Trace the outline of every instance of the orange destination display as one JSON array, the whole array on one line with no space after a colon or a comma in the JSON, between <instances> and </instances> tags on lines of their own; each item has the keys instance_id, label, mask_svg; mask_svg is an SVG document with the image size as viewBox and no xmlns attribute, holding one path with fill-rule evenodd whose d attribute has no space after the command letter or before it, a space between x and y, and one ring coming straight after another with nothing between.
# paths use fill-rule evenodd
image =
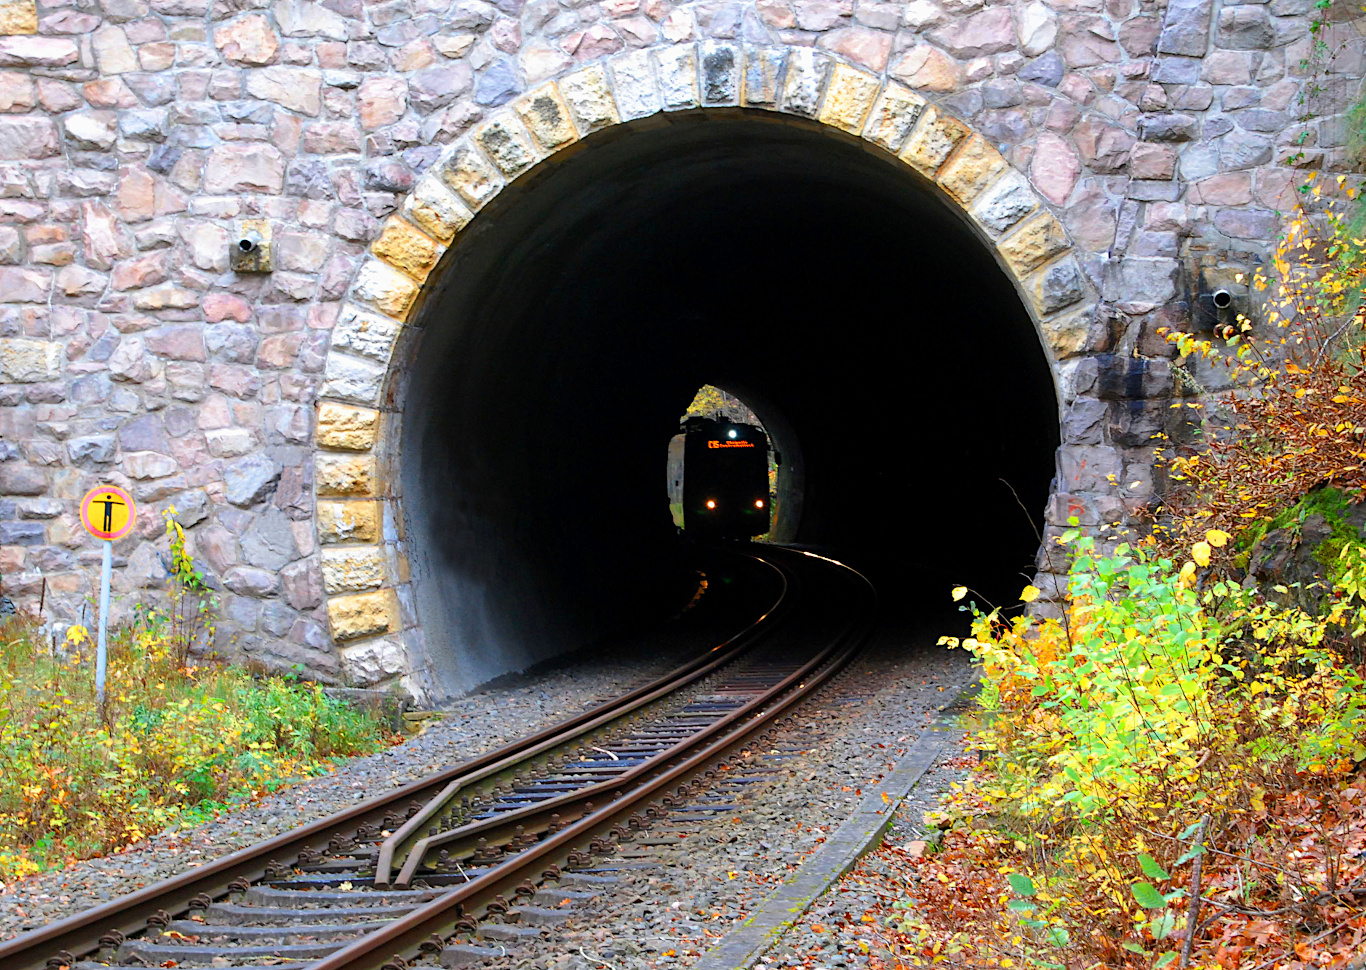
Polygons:
<instances>
[{"instance_id":1,"label":"orange destination display","mask_svg":"<svg viewBox=\"0 0 1366 970\"><path fill-rule=\"evenodd\" d=\"M102 485L91 489L82 500L80 510L82 523L89 533L101 540L117 540L128 534L134 526L136 519L136 505L131 496L121 488L108 485Z\"/></svg>"}]
</instances>

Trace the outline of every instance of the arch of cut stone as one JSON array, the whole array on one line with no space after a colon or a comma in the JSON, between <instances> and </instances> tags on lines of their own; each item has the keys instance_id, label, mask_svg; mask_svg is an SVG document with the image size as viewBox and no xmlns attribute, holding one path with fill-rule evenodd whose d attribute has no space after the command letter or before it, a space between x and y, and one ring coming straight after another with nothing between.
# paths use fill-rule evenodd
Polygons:
<instances>
[{"instance_id":1,"label":"arch of cut stone","mask_svg":"<svg viewBox=\"0 0 1366 970\"><path fill-rule=\"evenodd\" d=\"M411 596L397 473L390 471L398 455L395 347L417 323L424 293L434 288L443 256L499 193L601 132L675 112L760 112L851 140L904 165L910 177L926 180L955 205L1013 281L1036 327L1057 385L1059 363L1082 352L1095 303L1063 226L1025 178L981 134L900 83L861 69L808 47L754 46L725 41L707 41L626 52L551 78L499 110L445 150L383 227L357 271L334 329L315 418L315 512L331 635L348 660L394 673L408 671L404 686L422 696L422 644Z\"/></svg>"}]
</instances>

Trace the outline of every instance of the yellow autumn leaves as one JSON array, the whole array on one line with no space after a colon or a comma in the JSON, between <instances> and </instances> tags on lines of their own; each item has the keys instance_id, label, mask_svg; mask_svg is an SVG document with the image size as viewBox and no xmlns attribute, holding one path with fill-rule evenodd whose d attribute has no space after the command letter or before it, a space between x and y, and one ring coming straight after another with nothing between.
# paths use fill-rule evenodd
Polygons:
<instances>
[{"instance_id":1,"label":"yellow autumn leaves","mask_svg":"<svg viewBox=\"0 0 1366 970\"><path fill-rule=\"evenodd\" d=\"M1229 533L1219 529L1206 530L1204 539L1193 544L1191 548L1191 561L1187 561L1181 568L1178 575L1183 585L1189 587L1193 585L1197 568L1205 568L1210 565L1213 550L1225 547L1232 537ZM1021 602L1027 604L1033 602L1042 595L1042 590L1031 584L1025 586L1019 596ZM964 586L955 586L951 593L953 601L957 602L963 600L969 590Z\"/></svg>"},{"instance_id":2,"label":"yellow autumn leaves","mask_svg":"<svg viewBox=\"0 0 1366 970\"><path fill-rule=\"evenodd\" d=\"M1212 529L1205 532L1205 540L1195 542L1191 548L1192 560L1184 563L1178 573L1178 577L1183 586L1190 587L1194 585L1197 567L1204 568L1210 565L1213 549L1224 547L1231 538L1230 534L1218 529Z\"/></svg>"},{"instance_id":3,"label":"yellow autumn leaves","mask_svg":"<svg viewBox=\"0 0 1366 970\"><path fill-rule=\"evenodd\" d=\"M1020 595L1020 600L1025 603L1031 603L1041 595L1041 590L1032 585L1025 586ZM953 601L957 602L962 600L970 590L965 586L957 586L952 589L951 593Z\"/></svg>"}]
</instances>

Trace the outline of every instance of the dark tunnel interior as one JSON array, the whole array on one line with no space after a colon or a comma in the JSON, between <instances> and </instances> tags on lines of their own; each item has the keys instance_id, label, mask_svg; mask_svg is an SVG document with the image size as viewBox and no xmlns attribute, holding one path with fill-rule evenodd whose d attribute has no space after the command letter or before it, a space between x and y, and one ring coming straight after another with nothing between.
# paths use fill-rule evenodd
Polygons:
<instances>
[{"instance_id":1,"label":"dark tunnel interior","mask_svg":"<svg viewBox=\"0 0 1366 970\"><path fill-rule=\"evenodd\" d=\"M427 648L448 690L462 690L677 608L678 578L688 561L668 513L664 468L668 441L698 386L713 383L745 399L801 469L800 513L787 538L845 557L875 579L889 608L948 603L948 588L961 582L998 601L1013 601L1031 570L1059 438L1053 379L1035 329L1010 280L954 207L900 164L820 131L741 116L717 119L696 115L659 127L600 135L492 202L448 254L421 309L419 336L403 346L395 404L403 411L399 463L409 559Z\"/></svg>"}]
</instances>

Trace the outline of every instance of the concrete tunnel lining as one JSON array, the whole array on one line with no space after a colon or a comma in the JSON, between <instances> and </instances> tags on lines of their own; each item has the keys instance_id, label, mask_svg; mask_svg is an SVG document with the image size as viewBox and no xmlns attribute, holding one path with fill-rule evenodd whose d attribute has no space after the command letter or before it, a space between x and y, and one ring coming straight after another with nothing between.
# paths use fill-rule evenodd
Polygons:
<instances>
[{"instance_id":1,"label":"concrete tunnel lining","mask_svg":"<svg viewBox=\"0 0 1366 970\"><path fill-rule=\"evenodd\" d=\"M675 117L674 124L596 135L490 203L429 280L418 326L396 351L390 399L400 412L398 445L387 457L400 481L406 548L426 653L444 690L454 692L568 650L666 609L671 582L682 565L664 491L664 451L682 410L701 383L718 384L756 402L761 418L797 438L806 478L797 541L847 547L893 583L933 577L928 597L961 580L1008 598L1032 562L1059 439L1052 369L1014 284L956 206L904 167L823 131L736 114L724 119ZM1035 520L1032 525L997 478L1000 468ZM999 554L1005 569L980 565Z\"/></svg>"}]
</instances>

